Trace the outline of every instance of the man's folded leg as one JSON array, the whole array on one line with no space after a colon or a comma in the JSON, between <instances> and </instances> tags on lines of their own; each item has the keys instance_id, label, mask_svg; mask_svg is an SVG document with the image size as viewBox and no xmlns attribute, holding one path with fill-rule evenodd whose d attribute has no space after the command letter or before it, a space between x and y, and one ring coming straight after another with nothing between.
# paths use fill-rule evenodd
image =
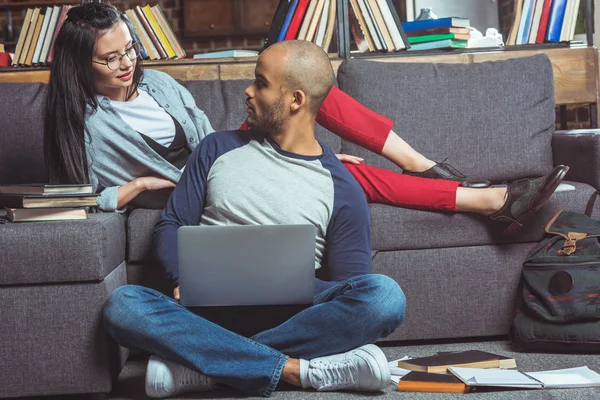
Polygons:
<instances>
[{"instance_id":1,"label":"man's folded leg","mask_svg":"<svg viewBox=\"0 0 600 400\"><path fill-rule=\"evenodd\" d=\"M207 389L212 388L212 380L248 393L265 396L270 395L278 384L282 370L289 357L276 350L227 330L193 313L171 298L155 290L139 286L128 285L119 288L112 293L103 310L105 324L109 334L123 347L142 349L158 357L151 358L149 365L155 372L151 372L149 385L151 390L148 394L157 397L171 396L184 391ZM204 379L190 372L200 373L211 379Z\"/></svg>"}]
</instances>

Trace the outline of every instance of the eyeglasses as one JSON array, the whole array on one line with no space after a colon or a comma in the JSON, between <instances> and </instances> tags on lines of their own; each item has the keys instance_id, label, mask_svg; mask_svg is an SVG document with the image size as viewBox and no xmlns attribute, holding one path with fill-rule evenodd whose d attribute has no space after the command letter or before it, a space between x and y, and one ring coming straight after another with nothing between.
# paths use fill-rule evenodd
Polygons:
<instances>
[{"instance_id":1,"label":"eyeglasses","mask_svg":"<svg viewBox=\"0 0 600 400\"><path fill-rule=\"evenodd\" d=\"M105 62L101 62L93 60L91 61L98 64L105 65L111 70L115 71L119 69L121 65L123 56L127 56L129 60L133 61L140 56L140 49L139 44L134 42L123 54L118 54L112 55L106 58Z\"/></svg>"}]
</instances>

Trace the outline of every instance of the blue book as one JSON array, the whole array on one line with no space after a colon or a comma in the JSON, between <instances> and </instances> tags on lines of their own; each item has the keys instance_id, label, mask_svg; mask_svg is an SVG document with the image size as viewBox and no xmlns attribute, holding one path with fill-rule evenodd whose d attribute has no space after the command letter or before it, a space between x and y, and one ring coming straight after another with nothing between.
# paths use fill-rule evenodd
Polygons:
<instances>
[{"instance_id":1,"label":"blue book","mask_svg":"<svg viewBox=\"0 0 600 400\"><path fill-rule=\"evenodd\" d=\"M298 4L298 0L292 0L292 4L291 4L283 24L282 28L279 33L277 40L277 42L283 41L285 38L290 25L292 19Z\"/></svg>"},{"instance_id":2,"label":"blue book","mask_svg":"<svg viewBox=\"0 0 600 400\"><path fill-rule=\"evenodd\" d=\"M551 42L560 42L560 36L562 27L564 20L567 3L567 0L553 0L548 25L546 36L546 41Z\"/></svg>"},{"instance_id":3,"label":"blue book","mask_svg":"<svg viewBox=\"0 0 600 400\"><path fill-rule=\"evenodd\" d=\"M521 23L520 25L516 45L527 44L528 42L532 24L535 6L536 3L535 0L525 0L523 4L523 13L521 17Z\"/></svg>"},{"instance_id":4,"label":"blue book","mask_svg":"<svg viewBox=\"0 0 600 400\"><path fill-rule=\"evenodd\" d=\"M420 20L416 21L402 22L402 27L406 33L412 32L420 30L438 28L459 27L470 28L470 21L468 18L454 17L446 17L448 18L443 18L428 20Z\"/></svg>"}]
</instances>

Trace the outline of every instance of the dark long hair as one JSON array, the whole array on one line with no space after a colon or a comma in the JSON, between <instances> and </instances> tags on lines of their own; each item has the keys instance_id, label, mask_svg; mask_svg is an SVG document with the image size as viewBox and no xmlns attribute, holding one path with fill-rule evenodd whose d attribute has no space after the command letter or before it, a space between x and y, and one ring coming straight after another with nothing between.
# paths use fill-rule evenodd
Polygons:
<instances>
[{"instance_id":1,"label":"dark long hair","mask_svg":"<svg viewBox=\"0 0 600 400\"><path fill-rule=\"evenodd\" d=\"M96 41L98 37L121 21L127 25L134 41L139 41L129 20L115 7L106 3L87 3L70 9L67 17L57 36L53 50L53 60L44 108L44 153L51 183L89 183L88 170L88 162L85 150L85 131L86 108L89 104L95 111L98 106L97 95L94 85L91 62ZM136 91L143 73L142 60L138 58L133 76L133 82L127 93L128 98Z\"/></svg>"}]
</instances>

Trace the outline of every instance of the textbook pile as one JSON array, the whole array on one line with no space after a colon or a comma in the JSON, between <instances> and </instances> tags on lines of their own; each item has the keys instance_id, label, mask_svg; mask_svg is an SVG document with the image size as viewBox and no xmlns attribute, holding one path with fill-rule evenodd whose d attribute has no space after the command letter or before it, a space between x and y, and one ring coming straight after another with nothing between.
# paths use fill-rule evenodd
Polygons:
<instances>
[{"instance_id":1,"label":"textbook pile","mask_svg":"<svg viewBox=\"0 0 600 400\"><path fill-rule=\"evenodd\" d=\"M77 185L19 184L12 185L0 185L0 205L6 209L8 221L15 222L52 221L67 220L78 220L87 219L87 207L95 207L97 194L92 194L92 186L87 184Z\"/></svg>"},{"instance_id":2,"label":"textbook pile","mask_svg":"<svg viewBox=\"0 0 600 400\"><path fill-rule=\"evenodd\" d=\"M515 4L514 19L506 45L538 44L549 42L568 42L574 39L575 32L575 28L581 4L581 0L516 0Z\"/></svg>"},{"instance_id":3,"label":"textbook pile","mask_svg":"<svg viewBox=\"0 0 600 400\"><path fill-rule=\"evenodd\" d=\"M389 363L393 384L397 385L397 390L407 392L432 392L465 393L477 390L493 388L519 389L543 389L585 387L600 386L600 375L587 367L582 367L559 370L532 372L522 372L517 370L516 361L511 358L477 350L439 353L430 357L412 358L407 357Z\"/></svg>"},{"instance_id":4,"label":"textbook pile","mask_svg":"<svg viewBox=\"0 0 600 400\"><path fill-rule=\"evenodd\" d=\"M435 19L411 21L402 23L403 27L406 32L408 37L408 41L411 45L410 51L419 50L426 50L450 48L467 48L469 40L471 36L470 22L469 18L451 17Z\"/></svg>"}]
</instances>

